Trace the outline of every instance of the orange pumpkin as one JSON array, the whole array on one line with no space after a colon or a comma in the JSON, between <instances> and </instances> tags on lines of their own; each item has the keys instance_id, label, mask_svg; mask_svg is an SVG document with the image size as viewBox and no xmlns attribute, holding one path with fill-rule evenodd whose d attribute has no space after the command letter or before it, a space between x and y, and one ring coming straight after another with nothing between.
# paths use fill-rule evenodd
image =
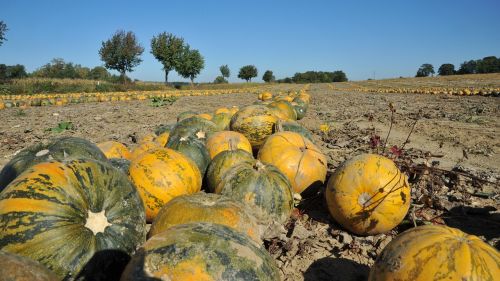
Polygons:
<instances>
[{"instance_id":1,"label":"orange pumpkin","mask_svg":"<svg viewBox=\"0 0 500 281\"><path fill-rule=\"evenodd\" d=\"M140 143L138 146L131 151L129 158L131 160L139 156L143 153L151 149L159 147L157 143L153 141L149 141L149 142Z\"/></svg>"},{"instance_id":2,"label":"orange pumpkin","mask_svg":"<svg viewBox=\"0 0 500 281\"><path fill-rule=\"evenodd\" d=\"M240 110L232 117L230 125L231 130L242 133L250 142L254 149L258 149L267 137L273 133L274 126L278 119L271 111L269 108L259 105L250 105Z\"/></svg>"},{"instance_id":3,"label":"orange pumpkin","mask_svg":"<svg viewBox=\"0 0 500 281\"><path fill-rule=\"evenodd\" d=\"M156 137L154 141L160 146L163 147L165 147L168 141L170 134L170 132L165 132Z\"/></svg>"},{"instance_id":4,"label":"orange pumpkin","mask_svg":"<svg viewBox=\"0 0 500 281\"><path fill-rule=\"evenodd\" d=\"M207 113L202 113L204 114L198 114L197 116L204 119L209 120L209 121L212 120L213 116L212 115Z\"/></svg>"},{"instance_id":5,"label":"orange pumpkin","mask_svg":"<svg viewBox=\"0 0 500 281\"><path fill-rule=\"evenodd\" d=\"M162 208L156 217L152 225L149 233L149 237L164 231L173 226L181 224L201 222L215 223L225 225L237 231L245 234L249 236L254 240L260 243L260 237L262 230L246 205L228 197L217 194L207 194L203 192L193 194L180 196L173 199Z\"/></svg>"},{"instance_id":6,"label":"orange pumpkin","mask_svg":"<svg viewBox=\"0 0 500 281\"><path fill-rule=\"evenodd\" d=\"M118 158L129 159L130 157L130 153L128 149L124 144L114 141L106 141L97 144L97 147L104 153L107 158Z\"/></svg>"},{"instance_id":7,"label":"orange pumpkin","mask_svg":"<svg viewBox=\"0 0 500 281\"><path fill-rule=\"evenodd\" d=\"M213 134L209 137L207 141L206 146L209 152L211 159L221 152L226 151L232 149L241 149L246 151L252 154L252 147L248 139L242 134L237 132L231 131L220 131Z\"/></svg>"},{"instance_id":8,"label":"orange pumpkin","mask_svg":"<svg viewBox=\"0 0 500 281\"><path fill-rule=\"evenodd\" d=\"M201 174L195 163L190 159L182 154L171 149L165 148L157 148L149 150L135 158L131 162L129 171L131 180L137 188L145 205L147 222L151 222L155 218L161 207L172 199L180 195L196 193L201 190Z\"/></svg>"},{"instance_id":9,"label":"orange pumpkin","mask_svg":"<svg viewBox=\"0 0 500 281\"><path fill-rule=\"evenodd\" d=\"M324 154L321 153L320 149L309 140L298 133L288 131L284 131L272 135L265 141L258 154L258 159L263 162L269 163L275 166L288 178L295 193L301 193L310 186L319 182L324 183L327 171L327 160Z\"/></svg>"},{"instance_id":10,"label":"orange pumpkin","mask_svg":"<svg viewBox=\"0 0 500 281\"><path fill-rule=\"evenodd\" d=\"M266 106L272 109L273 109L278 118L285 120L291 119L292 120L297 120L297 115L295 110L291 104L290 102L282 100L283 101L277 101L270 103L270 104Z\"/></svg>"},{"instance_id":11,"label":"orange pumpkin","mask_svg":"<svg viewBox=\"0 0 500 281\"><path fill-rule=\"evenodd\" d=\"M380 281L399 280L403 281L446 280L498 280L500 276L500 255L498 251L474 235L469 235L455 228L435 225L425 225L408 230L399 235L386 246L370 270L369 281Z\"/></svg>"},{"instance_id":12,"label":"orange pumpkin","mask_svg":"<svg viewBox=\"0 0 500 281\"><path fill-rule=\"evenodd\" d=\"M137 142L140 144L149 142L153 142L155 140L156 136L154 133L149 133L145 135Z\"/></svg>"},{"instance_id":13,"label":"orange pumpkin","mask_svg":"<svg viewBox=\"0 0 500 281\"><path fill-rule=\"evenodd\" d=\"M221 113L230 113L230 110L226 107L221 107L223 108L219 108L215 110L214 115Z\"/></svg>"},{"instance_id":14,"label":"orange pumpkin","mask_svg":"<svg viewBox=\"0 0 500 281\"><path fill-rule=\"evenodd\" d=\"M410 188L406 176L400 172L393 161L380 155L370 154L361 154L345 162L335 170L328 182L325 196L330 213L335 220L348 230L360 235L373 235L389 231L401 222L409 209L410 199Z\"/></svg>"},{"instance_id":15,"label":"orange pumpkin","mask_svg":"<svg viewBox=\"0 0 500 281\"><path fill-rule=\"evenodd\" d=\"M258 100L264 101L269 100L273 98L273 96L271 92L262 92L264 93L260 93L258 97L260 99Z\"/></svg>"}]
</instances>

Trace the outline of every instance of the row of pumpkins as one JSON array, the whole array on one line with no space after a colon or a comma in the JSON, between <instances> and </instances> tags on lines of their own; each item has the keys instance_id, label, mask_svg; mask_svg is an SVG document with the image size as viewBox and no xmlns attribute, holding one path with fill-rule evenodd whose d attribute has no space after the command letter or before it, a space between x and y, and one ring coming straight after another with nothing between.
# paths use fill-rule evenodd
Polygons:
<instances>
[{"instance_id":1,"label":"row of pumpkins","mask_svg":"<svg viewBox=\"0 0 500 281\"><path fill-rule=\"evenodd\" d=\"M121 276L121 280L279 280L278 270L273 260L262 245L262 235L270 227L284 223L291 214L295 195L326 180L326 158L312 141L312 134L294 120L302 118L307 110L311 96L304 92L275 97L269 92L259 94L259 103L241 108L219 108L212 114L181 113L176 124L160 126L152 136L146 136L131 152L122 144L113 141L95 144L79 138L60 138L46 145L39 144L21 151L1 170L0 179L0 269L12 274L46 276L46 279L27 278L31 280L113 280ZM370 276L370 280L427 280L432 276L462 277L468 280L495 280L499 275L499 253L478 238L447 227L423 226L403 233L386 247L373 267ZM349 160L340 166L330 178L325 193L329 210L333 218L348 230L360 235L371 235L388 231L400 223L409 208L410 188L406 178L389 159L377 155L363 154ZM26 261L26 257L40 262L43 266ZM153 223L146 235L146 222Z\"/></svg>"},{"instance_id":2,"label":"row of pumpkins","mask_svg":"<svg viewBox=\"0 0 500 281\"><path fill-rule=\"evenodd\" d=\"M459 87L396 87L388 88L382 84L381 87L377 87L376 85L368 87L357 85L355 87L343 88L340 89L344 91L365 92L390 93L401 93L424 94L444 94L465 96L476 95L488 96L490 95L495 96L500 95L500 88L486 87L471 87L469 88Z\"/></svg>"},{"instance_id":3,"label":"row of pumpkins","mask_svg":"<svg viewBox=\"0 0 500 281\"><path fill-rule=\"evenodd\" d=\"M168 98L169 97L196 96L206 96L227 94L248 93L248 92L253 93L261 92L264 87L259 87L232 89L204 90L183 90L161 91L120 92L88 93L35 94L31 95L0 95L0 109L17 107L18 108L24 108L32 106L44 106L55 105L60 106L68 104L73 104L93 102L110 102L119 101L142 100L150 99L154 97Z\"/></svg>"}]
</instances>

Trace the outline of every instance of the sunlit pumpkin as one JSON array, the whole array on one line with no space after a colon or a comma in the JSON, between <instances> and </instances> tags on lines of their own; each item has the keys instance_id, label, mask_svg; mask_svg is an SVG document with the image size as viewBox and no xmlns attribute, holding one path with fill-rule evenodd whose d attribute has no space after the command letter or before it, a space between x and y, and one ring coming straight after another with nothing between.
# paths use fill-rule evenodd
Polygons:
<instances>
[{"instance_id":1,"label":"sunlit pumpkin","mask_svg":"<svg viewBox=\"0 0 500 281\"><path fill-rule=\"evenodd\" d=\"M208 120L212 120L213 116L212 115L207 113L202 113L204 114L198 114L197 116L204 119Z\"/></svg>"},{"instance_id":2,"label":"sunlit pumpkin","mask_svg":"<svg viewBox=\"0 0 500 281\"><path fill-rule=\"evenodd\" d=\"M156 138L156 134L152 133L147 133L149 134L145 134L142 138L141 137L138 141L139 144L141 144L149 142L154 142L155 138Z\"/></svg>"},{"instance_id":3,"label":"sunlit pumpkin","mask_svg":"<svg viewBox=\"0 0 500 281\"><path fill-rule=\"evenodd\" d=\"M387 281L391 280L412 281L437 280L498 280L500 276L500 252L476 236L467 234L455 228L435 225L425 225L408 230L399 235L385 247L370 270L369 281Z\"/></svg>"},{"instance_id":4,"label":"sunlit pumpkin","mask_svg":"<svg viewBox=\"0 0 500 281\"><path fill-rule=\"evenodd\" d=\"M273 96L271 92L263 92L258 95L259 100L264 101L265 101L269 100L273 98Z\"/></svg>"},{"instance_id":5,"label":"sunlit pumpkin","mask_svg":"<svg viewBox=\"0 0 500 281\"><path fill-rule=\"evenodd\" d=\"M166 148L156 148L148 151L131 160L129 172L131 180L137 188L145 205L147 221L151 222L163 206L172 199L180 195L196 193L201 190L201 175L199 170L194 162L186 156L176 151Z\"/></svg>"},{"instance_id":6,"label":"sunlit pumpkin","mask_svg":"<svg viewBox=\"0 0 500 281\"><path fill-rule=\"evenodd\" d=\"M215 124L218 131L227 130L229 130L230 123L232 116L230 113L219 113L214 115L211 121Z\"/></svg>"},{"instance_id":7,"label":"sunlit pumpkin","mask_svg":"<svg viewBox=\"0 0 500 281\"><path fill-rule=\"evenodd\" d=\"M190 158L197 166L202 176L204 175L209 163L211 159L208 151L204 143L204 141L193 136L189 136L185 137L182 137L177 140L173 140L168 142L166 147L170 148L177 151Z\"/></svg>"},{"instance_id":8,"label":"sunlit pumpkin","mask_svg":"<svg viewBox=\"0 0 500 281\"><path fill-rule=\"evenodd\" d=\"M253 156L250 152L240 149L236 149L233 147L228 150L223 151L219 153L213 158L208 167L206 175L207 183L207 187L209 191L214 192L221 180L225 173L238 164L242 162L248 161L252 162L254 160Z\"/></svg>"},{"instance_id":9,"label":"sunlit pumpkin","mask_svg":"<svg viewBox=\"0 0 500 281\"><path fill-rule=\"evenodd\" d=\"M263 162L272 164L276 167L288 178L295 193L301 193L310 186L316 183L324 183L326 178L327 166L327 160L325 156L318 147L306 138L297 133L285 131L271 135L265 142L258 153L258 159Z\"/></svg>"},{"instance_id":10,"label":"sunlit pumpkin","mask_svg":"<svg viewBox=\"0 0 500 281\"><path fill-rule=\"evenodd\" d=\"M207 222L225 225L249 236L254 240L260 243L261 227L258 223L255 217L251 215L250 211L246 205L231 198L217 194L209 194L202 192L189 195L184 195L174 198L163 207L158 214L153 223L149 235L150 237L156 234L164 231L173 226L181 224L196 222Z\"/></svg>"},{"instance_id":11,"label":"sunlit pumpkin","mask_svg":"<svg viewBox=\"0 0 500 281\"><path fill-rule=\"evenodd\" d=\"M148 141L150 142L145 142L140 144L133 149L131 151L129 159L131 160L135 158L150 149L156 148L159 147L158 143L157 143L153 141Z\"/></svg>"},{"instance_id":12,"label":"sunlit pumpkin","mask_svg":"<svg viewBox=\"0 0 500 281\"><path fill-rule=\"evenodd\" d=\"M119 142L113 141L104 141L106 142L97 143L97 147L104 153L107 158L120 158L129 159L130 157L130 153L127 147L123 144Z\"/></svg>"},{"instance_id":13,"label":"sunlit pumpkin","mask_svg":"<svg viewBox=\"0 0 500 281\"><path fill-rule=\"evenodd\" d=\"M347 229L359 235L373 235L389 231L401 222L409 209L410 201L410 187L406 177L391 160L382 156L373 154L361 154L346 161L339 167L329 179L325 195L330 214L340 224Z\"/></svg>"},{"instance_id":14,"label":"sunlit pumpkin","mask_svg":"<svg viewBox=\"0 0 500 281\"><path fill-rule=\"evenodd\" d=\"M231 130L241 133L249 140L254 149L258 149L267 137L273 133L273 129L275 124L278 119L269 108L259 105L250 105L240 110L232 117L230 126Z\"/></svg>"},{"instance_id":15,"label":"sunlit pumpkin","mask_svg":"<svg viewBox=\"0 0 500 281\"><path fill-rule=\"evenodd\" d=\"M246 137L242 134L237 132L231 131L221 131L215 133L209 137L207 141L206 146L209 152L211 159L212 159L218 154L223 151L233 149L241 149L252 153L252 147L250 143Z\"/></svg>"},{"instance_id":16,"label":"sunlit pumpkin","mask_svg":"<svg viewBox=\"0 0 500 281\"><path fill-rule=\"evenodd\" d=\"M170 134L170 132L164 132L157 136L154 141L160 146L163 147L165 147L168 141Z\"/></svg>"},{"instance_id":17,"label":"sunlit pumpkin","mask_svg":"<svg viewBox=\"0 0 500 281\"><path fill-rule=\"evenodd\" d=\"M306 128L297 122L292 120L278 120L275 131L278 132L289 131L297 133L301 135L311 141L313 141L312 133Z\"/></svg>"},{"instance_id":18,"label":"sunlit pumpkin","mask_svg":"<svg viewBox=\"0 0 500 281\"><path fill-rule=\"evenodd\" d=\"M189 223L174 226L165 231L152 236L132 258L122 275L121 281L152 280L169 280L216 281L245 280L275 281L280 280L279 271L273 259L266 250L248 236L224 225L212 223Z\"/></svg>"}]
</instances>

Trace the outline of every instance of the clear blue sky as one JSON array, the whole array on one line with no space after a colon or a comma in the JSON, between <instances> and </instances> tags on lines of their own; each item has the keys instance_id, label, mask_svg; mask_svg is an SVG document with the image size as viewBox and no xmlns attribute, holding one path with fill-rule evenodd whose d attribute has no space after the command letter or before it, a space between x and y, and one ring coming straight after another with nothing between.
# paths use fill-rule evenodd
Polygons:
<instances>
[{"instance_id":1,"label":"clear blue sky","mask_svg":"<svg viewBox=\"0 0 500 281\"><path fill-rule=\"evenodd\" d=\"M231 81L243 81L236 78L239 67L253 63L259 70L259 80L266 69L272 70L277 78L291 76L296 72L311 70L333 71L343 70L351 81L371 78L375 72L376 78L413 76L421 63L431 63L437 68L443 63L453 63L457 66L465 60L481 58L490 55L500 56L500 0L377 0L367 1L269 0L247 1L225 0L158 1L90 0L80 1L44 0L0 0L0 19L8 25L7 40L0 48L0 64L24 64L30 72L57 57L89 67L102 65L98 53L102 41L106 40L118 29L135 32L145 51L142 56L143 62L129 75L140 80L163 81L161 65L150 53L150 41L153 36L164 31L183 37L193 48L198 49L205 58L205 68L196 81L212 81L219 73L219 65L228 64L231 70ZM170 73L169 81L182 80L174 73Z\"/></svg>"}]
</instances>

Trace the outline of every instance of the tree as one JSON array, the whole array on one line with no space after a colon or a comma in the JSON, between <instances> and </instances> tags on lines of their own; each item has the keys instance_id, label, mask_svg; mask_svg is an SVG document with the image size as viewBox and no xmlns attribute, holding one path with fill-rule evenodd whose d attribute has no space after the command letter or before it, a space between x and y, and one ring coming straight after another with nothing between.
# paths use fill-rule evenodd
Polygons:
<instances>
[{"instance_id":1,"label":"tree","mask_svg":"<svg viewBox=\"0 0 500 281\"><path fill-rule=\"evenodd\" d=\"M498 59L494 56L487 56L489 57L485 57L481 60L477 60L477 73L495 73L500 72L500 59Z\"/></svg>"},{"instance_id":2,"label":"tree","mask_svg":"<svg viewBox=\"0 0 500 281\"><path fill-rule=\"evenodd\" d=\"M182 77L191 79L191 84L194 84L194 79L201 71L204 67L204 59L198 50L191 50L188 44L184 49L181 54L180 61L179 65L177 66L176 70Z\"/></svg>"},{"instance_id":3,"label":"tree","mask_svg":"<svg viewBox=\"0 0 500 281\"><path fill-rule=\"evenodd\" d=\"M123 82L126 82L125 76L126 72L130 72L138 65L142 62L141 56L144 50L139 44L134 33L130 31L126 32L122 30L118 30L109 40L102 42L102 46L99 52L101 59L105 64L105 67L109 69L114 69L119 72Z\"/></svg>"},{"instance_id":4,"label":"tree","mask_svg":"<svg viewBox=\"0 0 500 281\"><path fill-rule=\"evenodd\" d=\"M2 21L0 21L0 47L3 43L3 42L7 40L5 36L5 34L8 29L6 24Z\"/></svg>"},{"instance_id":5,"label":"tree","mask_svg":"<svg viewBox=\"0 0 500 281\"><path fill-rule=\"evenodd\" d=\"M151 43L151 52L157 60L161 62L163 66L163 70L165 71L165 83L168 83L168 75L170 71L176 69L180 63L181 56L183 51L185 47L183 38L177 37L170 33L163 32L157 36L152 38Z\"/></svg>"},{"instance_id":6,"label":"tree","mask_svg":"<svg viewBox=\"0 0 500 281\"><path fill-rule=\"evenodd\" d=\"M251 65L247 65L240 68L240 70L238 76L238 78L246 80L246 82L250 82L253 77L257 77L258 73L257 69L255 66Z\"/></svg>"},{"instance_id":7,"label":"tree","mask_svg":"<svg viewBox=\"0 0 500 281\"><path fill-rule=\"evenodd\" d=\"M89 74L89 78L95 80L107 80L109 79L111 75L110 74L106 69L106 68L101 66L97 66L92 69L91 69Z\"/></svg>"},{"instance_id":8,"label":"tree","mask_svg":"<svg viewBox=\"0 0 500 281\"><path fill-rule=\"evenodd\" d=\"M435 72L433 67L432 64L425 63L427 64L422 64L420 68L419 68L417 72L416 77L426 77L430 75L433 75Z\"/></svg>"},{"instance_id":9,"label":"tree","mask_svg":"<svg viewBox=\"0 0 500 281\"><path fill-rule=\"evenodd\" d=\"M457 74L473 74L477 72L477 62L474 60L469 60L471 61L466 61L461 64L459 69L457 72Z\"/></svg>"},{"instance_id":10,"label":"tree","mask_svg":"<svg viewBox=\"0 0 500 281\"><path fill-rule=\"evenodd\" d=\"M275 76L274 76L272 71L268 70L264 73L264 74L262 78L266 83L274 82L275 80Z\"/></svg>"},{"instance_id":11,"label":"tree","mask_svg":"<svg viewBox=\"0 0 500 281\"><path fill-rule=\"evenodd\" d=\"M455 67L454 65L449 63L445 63L440 66L438 70L438 74L442 76L450 75L454 75L455 73Z\"/></svg>"},{"instance_id":12,"label":"tree","mask_svg":"<svg viewBox=\"0 0 500 281\"><path fill-rule=\"evenodd\" d=\"M221 84L228 83L228 81L222 76L217 76L214 81L213 83L217 84Z\"/></svg>"},{"instance_id":13,"label":"tree","mask_svg":"<svg viewBox=\"0 0 500 281\"><path fill-rule=\"evenodd\" d=\"M219 67L221 74L223 78L229 78L230 76L230 70L228 66L229 65L223 65Z\"/></svg>"}]
</instances>

